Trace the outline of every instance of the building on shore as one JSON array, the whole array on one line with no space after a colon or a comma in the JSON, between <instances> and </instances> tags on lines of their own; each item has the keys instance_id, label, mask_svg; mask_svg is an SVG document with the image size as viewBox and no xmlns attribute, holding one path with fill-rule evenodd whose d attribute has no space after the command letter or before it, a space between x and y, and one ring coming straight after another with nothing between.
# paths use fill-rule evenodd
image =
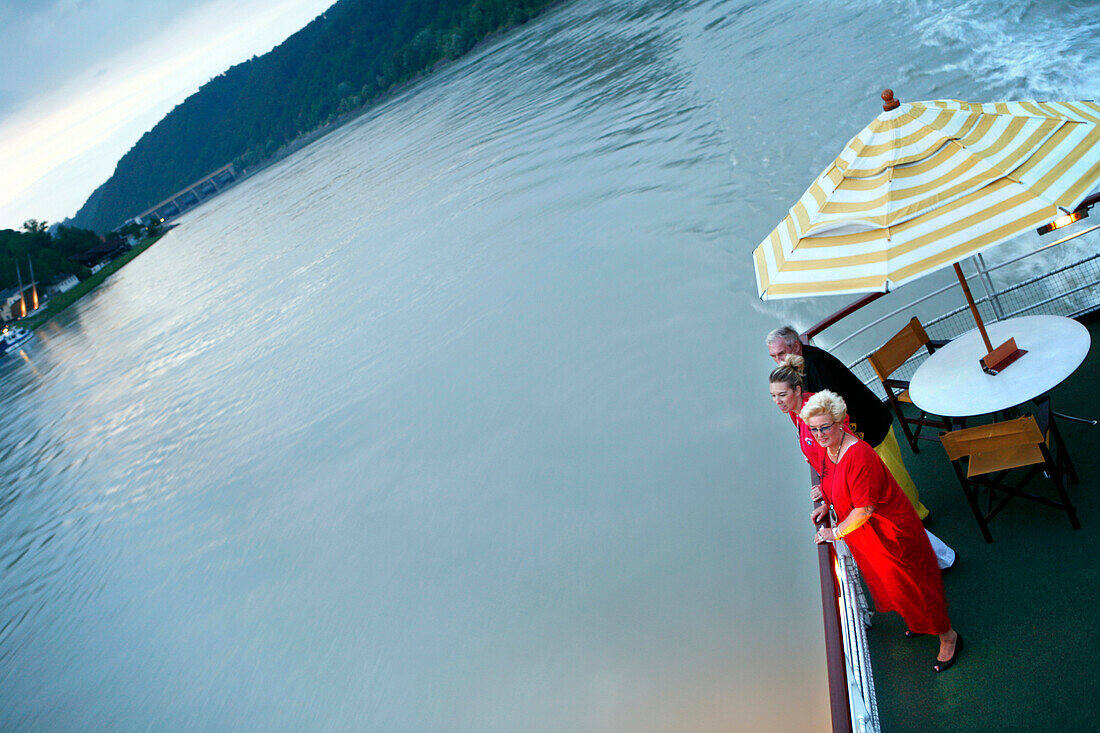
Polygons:
<instances>
[{"instance_id":1,"label":"building on shore","mask_svg":"<svg viewBox=\"0 0 1100 733\"><path fill-rule=\"evenodd\" d=\"M83 252L70 256L69 260L77 262L95 272L104 264L132 248L127 240L112 239Z\"/></svg>"},{"instance_id":2,"label":"building on shore","mask_svg":"<svg viewBox=\"0 0 1100 733\"><path fill-rule=\"evenodd\" d=\"M21 270L17 261L16 268L18 287L0 291L0 320L5 322L22 318L40 308L43 303L40 300L33 268L33 263L28 254L28 265L30 277L30 282L24 285Z\"/></svg>"},{"instance_id":3,"label":"building on shore","mask_svg":"<svg viewBox=\"0 0 1100 733\"><path fill-rule=\"evenodd\" d=\"M21 318L35 309L29 305L35 302L36 282L27 285L8 289L0 292L0 321L7 322Z\"/></svg>"},{"instance_id":4,"label":"building on shore","mask_svg":"<svg viewBox=\"0 0 1100 733\"><path fill-rule=\"evenodd\" d=\"M67 273L63 273L58 275L45 289L46 297L49 298L55 295L66 292L74 287L79 283L79 279L75 275Z\"/></svg>"}]
</instances>

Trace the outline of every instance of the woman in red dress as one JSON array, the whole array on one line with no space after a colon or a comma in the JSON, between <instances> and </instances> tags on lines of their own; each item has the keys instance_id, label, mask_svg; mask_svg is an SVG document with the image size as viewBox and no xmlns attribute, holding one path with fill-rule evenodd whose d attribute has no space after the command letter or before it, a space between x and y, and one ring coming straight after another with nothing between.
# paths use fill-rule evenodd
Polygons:
<instances>
[{"instance_id":1,"label":"woman in red dress","mask_svg":"<svg viewBox=\"0 0 1100 733\"><path fill-rule=\"evenodd\" d=\"M846 415L846 406L841 396L823 389L807 401L799 415L824 451L820 474L822 478L819 494L811 498L824 498L826 503L813 510L814 523L822 522L832 505L839 520L834 528L820 528L815 539L819 543L843 538L851 551L878 609L898 611L908 626L907 636L937 634L941 645L933 669L938 673L953 665L963 645L962 637L952 628L947 612L942 579L932 548L914 509L871 446L842 429Z\"/></svg>"}]
</instances>

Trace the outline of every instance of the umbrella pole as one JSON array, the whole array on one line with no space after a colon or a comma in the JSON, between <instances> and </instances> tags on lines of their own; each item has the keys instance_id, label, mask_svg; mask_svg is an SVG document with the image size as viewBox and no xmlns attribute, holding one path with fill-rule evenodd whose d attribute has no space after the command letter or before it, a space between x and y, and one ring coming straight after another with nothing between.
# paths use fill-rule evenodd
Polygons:
<instances>
[{"instance_id":1,"label":"umbrella pole","mask_svg":"<svg viewBox=\"0 0 1100 733\"><path fill-rule=\"evenodd\" d=\"M987 354L978 361L981 367L987 374L995 375L1028 352L1017 347L1014 338L1010 338L995 349L992 346L983 321L980 315L960 265L956 261L954 268L966 298L987 350Z\"/></svg>"},{"instance_id":2,"label":"umbrella pole","mask_svg":"<svg viewBox=\"0 0 1100 733\"><path fill-rule=\"evenodd\" d=\"M981 335L988 352L992 352L993 349L983 321L981 317L965 278L960 265L956 262L954 266L955 271L968 303L973 316Z\"/></svg>"}]
</instances>

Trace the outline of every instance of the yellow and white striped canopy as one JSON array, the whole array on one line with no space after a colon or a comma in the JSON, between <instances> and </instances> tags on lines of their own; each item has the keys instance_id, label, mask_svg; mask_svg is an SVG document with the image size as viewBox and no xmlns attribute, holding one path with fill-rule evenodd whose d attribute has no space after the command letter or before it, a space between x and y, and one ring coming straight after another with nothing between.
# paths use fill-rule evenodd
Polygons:
<instances>
[{"instance_id":1,"label":"yellow and white striped canopy","mask_svg":"<svg viewBox=\"0 0 1100 733\"><path fill-rule=\"evenodd\" d=\"M774 231L753 252L759 294L762 299L887 291L1070 212L1100 185L1100 105L1093 102L1017 102L974 104L953 100L906 103L882 114L848 143L843 152L817 179Z\"/></svg>"}]
</instances>

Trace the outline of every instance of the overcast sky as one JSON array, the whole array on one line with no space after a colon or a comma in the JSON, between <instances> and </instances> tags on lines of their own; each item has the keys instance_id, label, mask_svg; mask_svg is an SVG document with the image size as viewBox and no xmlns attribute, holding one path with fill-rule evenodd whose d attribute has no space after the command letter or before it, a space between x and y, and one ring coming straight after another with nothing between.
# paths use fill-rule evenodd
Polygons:
<instances>
[{"instance_id":1,"label":"overcast sky","mask_svg":"<svg viewBox=\"0 0 1100 733\"><path fill-rule=\"evenodd\" d=\"M74 215L93 190L109 178L117 162L139 138L176 105L210 79L242 60L267 52L330 6L333 0L0 0L0 228L18 229L27 218L55 222Z\"/></svg>"}]
</instances>

